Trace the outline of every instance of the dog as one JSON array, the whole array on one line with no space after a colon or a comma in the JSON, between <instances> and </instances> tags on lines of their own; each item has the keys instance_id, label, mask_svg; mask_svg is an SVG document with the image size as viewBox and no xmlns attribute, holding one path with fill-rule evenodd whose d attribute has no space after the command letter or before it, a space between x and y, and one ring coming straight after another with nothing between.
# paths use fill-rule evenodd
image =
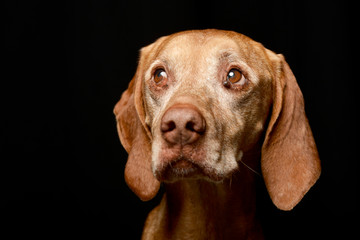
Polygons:
<instances>
[{"instance_id":1,"label":"dog","mask_svg":"<svg viewBox=\"0 0 360 240\"><path fill-rule=\"evenodd\" d=\"M255 215L256 206L255 181L259 174L262 177L269 195L276 207L282 210L291 210L304 196L320 176L321 168L317 148L305 113L303 97L295 78L283 56L267 49L261 44L237 32L210 29L186 31L163 37L148 46L142 48L136 73L114 109L119 137L123 146L128 153L128 158L125 169L125 179L127 184L143 202L152 199L157 193L162 182L165 192L160 204L148 215L143 232L142 239L263 239L261 226Z\"/></svg>"}]
</instances>

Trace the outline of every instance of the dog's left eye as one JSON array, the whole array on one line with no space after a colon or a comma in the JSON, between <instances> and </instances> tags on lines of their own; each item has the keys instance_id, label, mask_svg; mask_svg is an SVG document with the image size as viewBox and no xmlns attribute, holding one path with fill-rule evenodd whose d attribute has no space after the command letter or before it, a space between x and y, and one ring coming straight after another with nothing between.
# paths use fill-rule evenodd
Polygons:
<instances>
[{"instance_id":1,"label":"dog's left eye","mask_svg":"<svg viewBox=\"0 0 360 240\"><path fill-rule=\"evenodd\" d=\"M231 83L232 84L239 84L241 86L245 84L246 83L246 79L242 73L239 70L235 69L231 69L228 73L226 81Z\"/></svg>"},{"instance_id":2,"label":"dog's left eye","mask_svg":"<svg viewBox=\"0 0 360 240\"><path fill-rule=\"evenodd\" d=\"M158 84L159 83L163 81L167 80L167 75L165 71L166 70L160 69L159 69L155 71L154 76L154 82Z\"/></svg>"}]
</instances>

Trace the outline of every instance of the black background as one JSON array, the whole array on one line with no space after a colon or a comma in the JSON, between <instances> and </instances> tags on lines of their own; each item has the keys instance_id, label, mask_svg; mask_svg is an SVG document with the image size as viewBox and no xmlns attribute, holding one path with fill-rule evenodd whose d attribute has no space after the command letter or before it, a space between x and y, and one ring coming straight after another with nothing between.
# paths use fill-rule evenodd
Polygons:
<instances>
[{"instance_id":1,"label":"black background","mask_svg":"<svg viewBox=\"0 0 360 240\"><path fill-rule=\"evenodd\" d=\"M304 95L307 115L315 137L322 162L323 171L320 179L296 208L290 212L278 211L270 201L264 188L259 190L261 198L259 210L264 223L265 234L270 239L314 239L318 238L356 236L358 223L358 159L356 155L358 115L355 102L356 80L353 74L354 64L351 59L350 26L353 17L350 13L350 7L346 1L241 1L184 1L9 1L1 8L5 19L2 24L3 54L3 67L1 85L1 161L0 165L1 185L0 208L1 234L6 234L45 237L66 236L139 239L147 213L159 202L161 193L151 202L141 202L126 185L123 178L123 172L127 156L118 139L112 109L135 72L139 49L162 36L183 30L193 29L216 28L240 32L260 42L273 51L284 54L295 75Z\"/></svg>"}]
</instances>

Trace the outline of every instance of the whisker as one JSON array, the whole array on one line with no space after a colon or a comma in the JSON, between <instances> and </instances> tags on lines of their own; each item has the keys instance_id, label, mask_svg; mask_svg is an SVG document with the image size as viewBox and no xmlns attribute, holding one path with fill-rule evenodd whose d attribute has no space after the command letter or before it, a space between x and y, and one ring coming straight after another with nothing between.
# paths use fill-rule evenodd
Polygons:
<instances>
[{"instance_id":1,"label":"whisker","mask_svg":"<svg viewBox=\"0 0 360 240\"><path fill-rule=\"evenodd\" d=\"M256 171L243 162L242 159L239 159L240 162L246 167L250 170L257 175L261 177L261 174Z\"/></svg>"}]
</instances>

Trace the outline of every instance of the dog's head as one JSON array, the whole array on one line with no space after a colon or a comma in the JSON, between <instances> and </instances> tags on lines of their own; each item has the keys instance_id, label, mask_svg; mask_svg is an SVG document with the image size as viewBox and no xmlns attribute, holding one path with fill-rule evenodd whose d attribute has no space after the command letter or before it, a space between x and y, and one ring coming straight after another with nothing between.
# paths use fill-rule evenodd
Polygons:
<instances>
[{"instance_id":1,"label":"dog's head","mask_svg":"<svg viewBox=\"0 0 360 240\"><path fill-rule=\"evenodd\" d=\"M125 171L125 178L128 185L141 199L146 200L153 198L159 189L160 181L176 181L182 178L204 178L210 181L220 181L231 176L239 167L239 162L256 151L261 155L261 169L270 196L277 207L286 210L292 209L316 181L320 173L320 162L312 134L304 110L303 98L294 76L282 55L278 55L266 49L260 44L243 35L234 32L213 30L183 32L160 38L154 43L142 49L136 74L114 109L120 139L129 156Z\"/></svg>"}]
</instances>

